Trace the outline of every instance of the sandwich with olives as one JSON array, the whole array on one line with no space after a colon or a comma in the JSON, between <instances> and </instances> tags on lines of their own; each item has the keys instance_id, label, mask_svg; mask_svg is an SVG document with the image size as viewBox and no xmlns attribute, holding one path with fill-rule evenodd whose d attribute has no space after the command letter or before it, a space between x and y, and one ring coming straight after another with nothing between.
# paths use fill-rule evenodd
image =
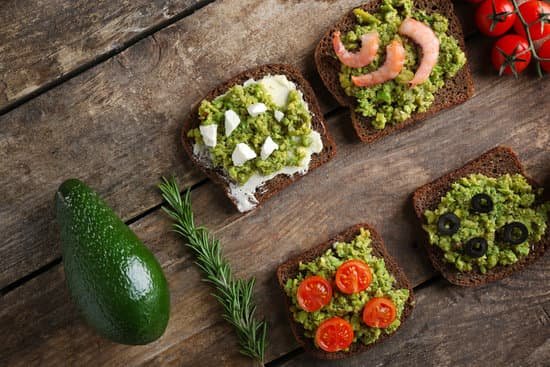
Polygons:
<instances>
[{"instance_id":1,"label":"sandwich with olives","mask_svg":"<svg viewBox=\"0 0 550 367\"><path fill-rule=\"evenodd\" d=\"M466 59L465 46L461 26L454 12L453 5L450 0L373 0L353 9L326 31L315 51L315 60L318 71L326 87L340 104L350 109L353 127L361 141L370 143L418 122L442 110L464 102L473 95L473 83Z\"/></svg>"},{"instance_id":2,"label":"sandwich with olives","mask_svg":"<svg viewBox=\"0 0 550 367\"><path fill-rule=\"evenodd\" d=\"M425 246L430 259L435 268L451 283L463 286L475 286L501 279L521 270L542 256L550 244L549 216L550 203L543 200L543 189L537 182L527 176L516 154L508 147L496 147L464 166L417 189L413 196L413 205L426 236Z\"/></svg>"},{"instance_id":3,"label":"sandwich with olives","mask_svg":"<svg viewBox=\"0 0 550 367\"><path fill-rule=\"evenodd\" d=\"M406 276L385 249L382 239L372 226L365 224L358 224L342 232L333 238L286 262L277 268L277 277L287 305L291 328L298 342L313 356L323 359L340 359L362 352L390 337L398 330L410 314L414 306L413 293Z\"/></svg>"},{"instance_id":4,"label":"sandwich with olives","mask_svg":"<svg viewBox=\"0 0 550 367\"><path fill-rule=\"evenodd\" d=\"M209 177L223 188L226 194L240 212L250 211L293 182L331 159L336 151L335 145L328 131L316 98L309 84L295 68L289 65L271 64L251 69L233 77L210 92L192 111L184 123L182 134L183 147L192 161Z\"/></svg>"}]
</instances>

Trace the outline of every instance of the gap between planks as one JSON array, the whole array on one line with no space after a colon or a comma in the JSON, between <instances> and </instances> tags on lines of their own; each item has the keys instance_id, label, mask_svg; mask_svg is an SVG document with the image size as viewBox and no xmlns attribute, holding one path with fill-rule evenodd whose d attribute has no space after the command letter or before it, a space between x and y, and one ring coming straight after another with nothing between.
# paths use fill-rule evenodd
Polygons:
<instances>
[{"instance_id":1,"label":"gap between planks","mask_svg":"<svg viewBox=\"0 0 550 367\"><path fill-rule=\"evenodd\" d=\"M16 99L0 109L0 116L1 116L19 107L27 102L72 79L84 72L102 63L119 54L142 40L175 23L191 15L206 6L214 2L216 0L202 0L167 20L163 21L147 30L140 33L103 54L99 54L90 60L70 71L46 83L30 93Z\"/></svg>"}]
</instances>

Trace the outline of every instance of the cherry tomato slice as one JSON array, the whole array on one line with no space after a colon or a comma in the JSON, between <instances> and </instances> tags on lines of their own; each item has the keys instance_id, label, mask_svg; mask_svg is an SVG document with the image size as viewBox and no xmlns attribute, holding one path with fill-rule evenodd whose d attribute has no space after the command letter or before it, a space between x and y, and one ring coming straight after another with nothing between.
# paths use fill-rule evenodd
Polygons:
<instances>
[{"instance_id":1,"label":"cherry tomato slice","mask_svg":"<svg viewBox=\"0 0 550 367\"><path fill-rule=\"evenodd\" d=\"M372 273L370 267L365 262L358 260L348 260L341 265L338 269L335 276L335 282L338 288L342 293L349 294L357 293L367 289L372 281Z\"/></svg>"},{"instance_id":2,"label":"cherry tomato slice","mask_svg":"<svg viewBox=\"0 0 550 367\"><path fill-rule=\"evenodd\" d=\"M502 74L514 74L521 73L529 64L531 60L531 54L527 40L519 35L509 34L500 38L493 47L491 55L492 64L497 71Z\"/></svg>"},{"instance_id":3,"label":"cherry tomato slice","mask_svg":"<svg viewBox=\"0 0 550 367\"><path fill-rule=\"evenodd\" d=\"M352 343L354 338L354 334L352 326L349 322L339 317L333 317L322 322L317 329L315 335L315 343L318 347L327 352L335 352L347 349Z\"/></svg>"},{"instance_id":4,"label":"cherry tomato slice","mask_svg":"<svg viewBox=\"0 0 550 367\"><path fill-rule=\"evenodd\" d=\"M329 303L332 297L332 288L329 282L321 276L309 276L302 281L299 286L297 292L297 299L300 307L307 312L313 312L318 310Z\"/></svg>"},{"instance_id":5,"label":"cherry tomato slice","mask_svg":"<svg viewBox=\"0 0 550 367\"><path fill-rule=\"evenodd\" d=\"M363 313L363 320L365 324L371 327L381 328L385 328L392 324L396 317L396 308L394 303L389 298L381 297L375 297L368 301L364 308Z\"/></svg>"},{"instance_id":6,"label":"cherry tomato slice","mask_svg":"<svg viewBox=\"0 0 550 367\"><path fill-rule=\"evenodd\" d=\"M546 40L538 51L538 55L541 57L546 59L550 59L550 40ZM541 64L541 68L546 72L550 73L550 61L542 61Z\"/></svg>"},{"instance_id":7,"label":"cherry tomato slice","mask_svg":"<svg viewBox=\"0 0 550 367\"><path fill-rule=\"evenodd\" d=\"M526 2L519 6L519 10L524 19L529 25L529 30L532 40L537 40L550 34L550 21L549 23L550 15L550 4L543 1L538 1L532 0ZM527 37L526 33L519 17L518 16L514 24L514 29L520 36ZM541 21L541 15L545 15L546 21Z\"/></svg>"},{"instance_id":8,"label":"cherry tomato slice","mask_svg":"<svg viewBox=\"0 0 550 367\"><path fill-rule=\"evenodd\" d=\"M481 32L489 36L499 36L505 33L513 26L517 16L514 12L514 8L513 3L509 0L484 0L476 10L475 17L476 25Z\"/></svg>"}]
</instances>

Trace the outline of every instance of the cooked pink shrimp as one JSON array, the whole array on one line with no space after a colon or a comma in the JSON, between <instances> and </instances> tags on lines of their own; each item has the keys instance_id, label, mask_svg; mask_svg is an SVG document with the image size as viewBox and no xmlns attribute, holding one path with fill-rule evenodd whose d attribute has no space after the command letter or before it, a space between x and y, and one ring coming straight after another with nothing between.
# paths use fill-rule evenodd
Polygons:
<instances>
[{"instance_id":1,"label":"cooked pink shrimp","mask_svg":"<svg viewBox=\"0 0 550 367\"><path fill-rule=\"evenodd\" d=\"M406 18L402 23L399 29L399 33L410 38L422 48L422 59L413 79L409 82L413 86L425 82L428 78L437 61L439 53L439 40L431 28L425 24L412 18Z\"/></svg>"},{"instance_id":2,"label":"cooked pink shrimp","mask_svg":"<svg viewBox=\"0 0 550 367\"><path fill-rule=\"evenodd\" d=\"M366 87L382 83L386 81L394 79L402 70L405 60L405 50L401 42L394 39L386 48L386 59L383 65L378 69L370 73L359 76L352 76L352 82L359 87Z\"/></svg>"},{"instance_id":3,"label":"cooked pink shrimp","mask_svg":"<svg viewBox=\"0 0 550 367\"><path fill-rule=\"evenodd\" d=\"M340 38L341 34L339 30L333 33L333 48L340 61L345 65L354 68L359 68L370 64L376 55L379 47L379 37L377 32L370 32L361 36L361 48L357 53L353 53L346 50Z\"/></svg>"}]
</instances>

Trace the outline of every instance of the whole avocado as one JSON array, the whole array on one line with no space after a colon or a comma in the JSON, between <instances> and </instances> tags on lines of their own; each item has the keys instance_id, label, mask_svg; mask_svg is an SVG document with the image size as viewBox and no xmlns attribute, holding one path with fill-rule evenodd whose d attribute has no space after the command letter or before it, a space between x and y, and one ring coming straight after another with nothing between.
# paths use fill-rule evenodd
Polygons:
<instances>
[{"instance_id":1,"label":"whole avocado","mask_svg":"<svg viewBox=\"0 0 550 367\"><path fill-rule=\"evenodd\" d=\"M169 319L170 299L167 282L160 265L152 253L146 248L135 234L93 190L77 179L69 179L60 186L55 196L55 205L57 220L60 226L62 250L66 280L73 299L89 324L101 335L115 342L133 345L147 344L157 339L164 333Z\"/></svg>"}]
</instances>

